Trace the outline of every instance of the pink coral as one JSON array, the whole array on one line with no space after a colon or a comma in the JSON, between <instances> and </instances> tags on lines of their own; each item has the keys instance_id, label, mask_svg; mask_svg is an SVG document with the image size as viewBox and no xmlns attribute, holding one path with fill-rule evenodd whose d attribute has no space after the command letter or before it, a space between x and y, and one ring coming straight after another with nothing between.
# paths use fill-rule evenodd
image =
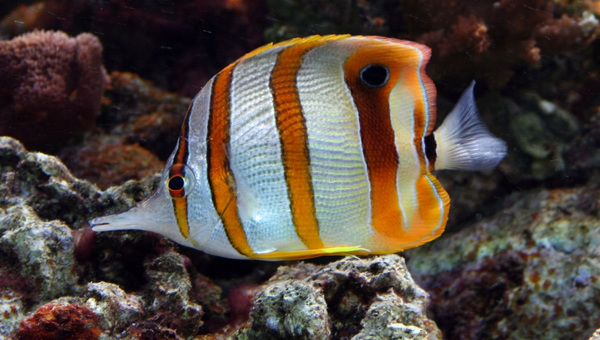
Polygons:
<instances>
[{"instance_id":1,"label":"pink coral","mask_svg":"<svg viewBox=\"0 0 600 340\"><path fill-rule=\"evenodd\" d=\"M47 0L38 10L33 4L27 8L17 7L10 16L14 20L0 21L0 33L10 34L25 29L53 29L68 32L92 31L101 36L106 51L112 51L105 55L105 64L109 69L133 71L160 86L190 97L195 95L206 82L225 65L252 49L263 43L263 30L267 20L265 14L267 10L265 0L192 0L148 2L135 0L78 1ZM23 23L14 25L15 20Z\"/></svg>"},{"instance_id":2,"label":"pink coral","mask_svg":"<svg viewBox=\"0 0 600 340\"><path fill-rule=\"evenodd\" d=\"M52 150L69 140L75 134L93 127L95 117L99 111L100 101L107 82L107 76L102 64L102 46L96 37L90 34L81 34L74 39L61 32L36 31L7 41L0 41L0 135L9 135L21 140L30 148L46 151Z\"/></svg>"}]
</instances>

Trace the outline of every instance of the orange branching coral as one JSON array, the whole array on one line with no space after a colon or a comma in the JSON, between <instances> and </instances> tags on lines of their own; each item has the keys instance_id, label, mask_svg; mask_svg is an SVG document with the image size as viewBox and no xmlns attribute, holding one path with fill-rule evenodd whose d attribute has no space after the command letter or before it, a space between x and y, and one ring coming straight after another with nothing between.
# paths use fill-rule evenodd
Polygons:
<instances>
[{"instance_id":1,"label":"orange branching coral","mask_svg":"<svg viewBox=\"0 0 600 340\"><path fill-rule=\"evenodd\" d=\"M488 29L484 21L480 18L471 15L467 17L459 17L456 23L452 25L450 34L445 35L441 38L439 46L440 50L439 52L441 56L462 52L479 54L487 52L487 51L491 44L490 39L487 33Z\"/></svg>"},{"instance_id":2,"label":"orange branching coral","mask_svg":"<svg viewBox=\"0 0 600 340\"><path fill-rule=\"evenodd\" d=\"M455 80L465 83L474 78L487 81L490 86L500 87L508 81L517 67L526 64L537 64L543 55L552 55L580 50L588 45L595 37L596 20L591 14L567 11L562 5L549 0L482 0L428 1L407 0L403 2L405 13L403 20L407 30L405 38L417 40L433 48L433 57L429 67L430 73L437 79Z\"/></svg>"},{"instance_id":3,"label":"orange branching coral","mask_svg":"<svg viewBox=\"0 0 600 340\"><path fill-rule=\"evenodd\" d=\"M0 41L0 135L9 135L20 139L30 148L47 151L63 144L75 134L93 126L95 117L99 110L100 102L107 80L106 73L102 65L102 46L96 37L90 34L81 34L74 39L61 32L52 32L36 31L8 41Z\"/></svg>"},{"instance_id":4,"label":"orange branching coral","mask_svg":"<svg viewBox=\"0 0 600 340\"><path fill-rule=\"evenodd\" d=\"M432 58L427 71L442 88L463 88L473 79L484 81L489 85L500 88L509 81L514 72L528 65L538 65L543 57L581 50L590 44L598 31L598 22L592 13L600 13L598 0L571 1L563 0L413 0L393 1L389 0L351 1L344 0L314 1L289 0L285 1L268 1L273 24L265 33L266 37L278 40L317 33L345 33L385 35L420 42L432 48ZM344 20L347 12L350 20Z\"/></svg>"},{"instance_id":5,"label":"orange branching coral","mask_svg":"<svg viewBox=\"0 0 600 340\"><path fill-rule=\"evenodd\" d=\"M23 320L20 327L16 333L16 339L23 340L55 339L68 340L96 340L100 335L101 331L97 323L97 317L89 308L75 304L59 303L49 303L40 307L33 316Z\"/></svg>"},{"instance_id":6,"label":"orange branching coral","mask_svg":"<svg viewBox=\"0 0 600 340\"><path fill-rule=\"evenodd\" d=\"M584 23L587 18L575 18L564 15L561 18L549 20L538 27L535 32L535 40L540 49L546 53L550 53L554 54L563 51L573 51L590 43L595 38L595 34L581 34L586 28Z\"/></svg>"}]
</instances>

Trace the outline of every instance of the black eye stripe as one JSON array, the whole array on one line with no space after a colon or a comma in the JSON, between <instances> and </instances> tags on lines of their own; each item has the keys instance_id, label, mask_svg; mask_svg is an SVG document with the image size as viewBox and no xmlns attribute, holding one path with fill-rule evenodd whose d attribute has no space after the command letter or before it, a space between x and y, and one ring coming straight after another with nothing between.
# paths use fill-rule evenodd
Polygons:
<instances>
[{"instance_id":1,"label":"black eye stripe","mask_svg":"<svg viewBox=\"0 0 600 340\"><path fill-rule=\"evenodd\" d=\"M382 65L376 64L372 64L363 68L360 73L360 80L365 84L370 87L375 88L381 87L385 85L389 79L389 72L388 68Z\"/></svg>"}]
</instances>

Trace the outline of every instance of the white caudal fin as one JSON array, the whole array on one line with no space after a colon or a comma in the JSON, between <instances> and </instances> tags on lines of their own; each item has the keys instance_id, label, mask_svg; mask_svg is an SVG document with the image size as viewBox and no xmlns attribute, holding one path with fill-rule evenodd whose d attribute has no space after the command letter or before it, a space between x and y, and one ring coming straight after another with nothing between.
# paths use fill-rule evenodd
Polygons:
<instances>
[{"instance_id":1,"label":"white caudal fin","mask_svg":"<svg viewBox=\"0 0 600 340\"><path fill-rule=\"evenodd\" d=\"M476 105L473 94L474 80L465 91L452 111L446 118L442 124L434 133L437 146L436 151L437 156L435 165L435 169L472 170L477 171L495 168L506 154L506 143L492 135L479 119Z\"/></svg>"}]
</instances>

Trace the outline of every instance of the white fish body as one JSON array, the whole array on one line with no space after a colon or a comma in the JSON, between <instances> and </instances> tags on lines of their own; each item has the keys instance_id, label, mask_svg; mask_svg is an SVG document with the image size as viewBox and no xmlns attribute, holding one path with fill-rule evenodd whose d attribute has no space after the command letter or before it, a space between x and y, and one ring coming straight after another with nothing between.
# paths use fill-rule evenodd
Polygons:
<instances>
[{"instance_id":1,"label":"white fish body","mask_svg":"<svg viewBox=\"0 0 600 340\"><path fill-rule=\"evenodd\" d=\"M159 233L181 244L223 257L246 259L294 259L330 254L360 254L397 252L433 240L443 232L448 217L449 197L431 171L438 169L484 170L494 168L507 153L504 142L491 135L479 120L473 96L473 83L465 92L455 108L435 133L435 87L424 71L430 52L428 48L416 43L380 37L315 36L262 47L241 58L213 77L194 99L184 122L178 143L167 164L160 187L151 198L123 213L94 219L91 223L96 231L135 229Z\"/></svg>"}]
</instances>

